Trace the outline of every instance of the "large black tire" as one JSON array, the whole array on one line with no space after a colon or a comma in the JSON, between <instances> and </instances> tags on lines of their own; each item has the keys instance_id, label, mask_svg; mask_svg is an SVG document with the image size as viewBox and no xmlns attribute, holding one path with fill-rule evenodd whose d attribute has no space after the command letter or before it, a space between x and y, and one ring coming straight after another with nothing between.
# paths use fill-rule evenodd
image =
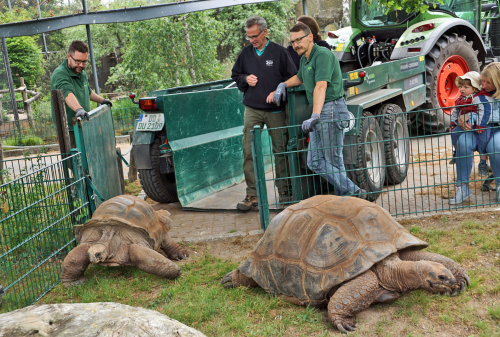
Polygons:
<instances>
[{"instance_id":1,"label":"large black tire","mask_svg":"<svg viewBox=\"0 0 500 337\"><path fill-rule=\"evenodd\" d=\"M380 128L381 126L384 142L384 147L387 170L387 178L388 184L393 185L400 184L406 179L408 170L410 149L408 124L406 116L398 105L394 104L383 104L376 113L379 118Z\"/></svg>"},{"instance_id":2,"label":"large black tire","mask_svg":"<svg viewBox=\"0 0 500 337\"><path fill-rule=\"evenodd\" d=\"M460 36L457 34L454 33L441 36L429 53L425 56L426 68L426 82L427 86L426 95L426 103L422 108L429 109L438 109L433 112L420 114L420 122L426 131L434 133L444 132L450 123L450 109L445 109L446 111L440 108L454 105L454 99L445 100L443 97L447 95L455 96L457 88L454 82L457 75L462 75L469 71L480 71L479 62L477 58L478 51L473 49L472 42L467 41L465 35ZM448 89L444 91L438 84L438 79L441 73ZM465 61L465 65L455 67L454 65L460 64L461 60ZM450 60L454 55L458 60ZM449 95L452 91L455 95ZM440 104L440 94L442 99ZM451 62L451 67L449 68Z\"/></svg>"},{"instance_id":3,"label":"large black tire","mask_svg":"<svg viewBox=\"0 0 500 337\"><path fill-rule=\"evenodd\" d=\"M155 201L162 203L171 203L177 201L177 193L174 174L162 174L160 171L159 156L160 158L160 148L161 142L159 138L156 138L154 142L150 147L150 153L153 169L139 169L138 172L141 185L148 197Z\"/></svg>"},{"instance_id":4,"label":"large black tire","mask_svg":"<svg viewBox=\"0 0 500 337\"><path fill-rule=\"evenodd\" d=\"M357 186L371 193L367 194L367 199L374 202L380 194L384 185L386 172L385 169L385 158L383 138L382 132L375 118L362 118L357 139L357 145L350 148L356 149L351 158L358 158L351 164L345 164L348 176ZM374 117L370 112L364 111L361 117Z\"/></svg>"}]
</instances>

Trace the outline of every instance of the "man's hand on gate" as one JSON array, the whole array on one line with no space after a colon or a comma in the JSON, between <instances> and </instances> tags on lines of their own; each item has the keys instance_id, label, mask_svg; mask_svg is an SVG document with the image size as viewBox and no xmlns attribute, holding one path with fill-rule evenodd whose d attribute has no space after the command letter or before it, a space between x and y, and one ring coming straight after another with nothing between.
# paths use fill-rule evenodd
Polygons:
<instances>
[{"instance_id":1,"label":"man's hand on gate","mask_svg":"<svg viewBox=\"0 0 500 337\"><path fill-rule=\"evenodd\" d=\"M282 82L281 82L274 93L273 98L273 102L278 106L280 106L281 100L285 101L286 99L286 87L287 87L286 83Z\"/></svg>"},{"instance_id":2,"label":"man's hand on gate","mask_svg":"<svg viewBox=\"0 0 500 337\"><path fill-rule=\"evenodd\" d=\"M314 126L318 123L320 119L320 115L316 113L313 113L310 119L304 121L302 125L302 129L304 133L312 132L314 130Z\"/></svg>"},{"instance_id":3,"label":"man's hand on gate","mask_svg":"<svg viewBox=\"0 0 500 337\"><path fill-rule=\"evenodd\" d=\"M89 116L87 111L84 110L86 109L80 108L79 108L75 110L76 114L75 116L76 118L80 117L81 119L85 119L89 120Z\"/></svg>"},{"instance_id":4,"label":"man's hand on gate","mask_svg":"<svg viewBox=\"0 0 500 337\"><path fill-rule=\"evenodd\" d=\"M105 99L99 104L103 104L101 105L105 104L109 106L110 107L112 107L112 104L110 100L106 99Z\"/></svg>"},{"instance_id":5,"label":"man's hand on gate","mask_svg":"<svg viewBox=\"0 0 500 337\"><path fill-rule=\"evenodd\" d=\"M256 76L251 74L246 77L246 80L249 86L255 87L258 81L257 77Z\"/></svg>"}]
</instances>

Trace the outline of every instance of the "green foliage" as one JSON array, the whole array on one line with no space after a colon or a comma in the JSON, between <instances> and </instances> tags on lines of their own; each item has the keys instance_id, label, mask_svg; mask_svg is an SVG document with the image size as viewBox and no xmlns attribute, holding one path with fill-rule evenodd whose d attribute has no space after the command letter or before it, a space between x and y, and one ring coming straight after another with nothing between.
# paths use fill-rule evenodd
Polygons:
<instances>
[{"instance_id":1,"label":"green foliage","mask_svg":"<svg viewBox=\"0 0 500 337\"><path fill-rule=\"evenodd\" d=\"M10 64L12 69L14 82L16 87L21 86L17 75L23 77L28 87L33 87L36 81L44 72L41 64L42 60L41 48L36 43L35 39L29 36L21 36L23 37L10 38L6 40Z\"/></svg>"},{"instance_id":2,"label":"green foliage","mask_svg":"<svg viewBox=\"0 0 500 337\"><path fill-rule=\"evenodd\" d=\"M44 142L42 138L35 136L23 136L22 138L18 138L8 139L4 141L4 146L31 146L42 145Z\"/></svg>"},{"instance_id":3,"label":"green foliage","mask_svg":"<svg viewBox=\"0 0 500 337\"><path fill-rule=\"evenodd\" d=\"M417 12L418 11L423 12L429 8L423 1L417 0L379 0L377 6L385 8L385 13L391 12L395 10L401 10L403 7L407 13ZM372 0L366 0L366 2L369 6L372 2ZM439 4L444 4L443 0L438 0Z\"/></svg>"}]
</instances>

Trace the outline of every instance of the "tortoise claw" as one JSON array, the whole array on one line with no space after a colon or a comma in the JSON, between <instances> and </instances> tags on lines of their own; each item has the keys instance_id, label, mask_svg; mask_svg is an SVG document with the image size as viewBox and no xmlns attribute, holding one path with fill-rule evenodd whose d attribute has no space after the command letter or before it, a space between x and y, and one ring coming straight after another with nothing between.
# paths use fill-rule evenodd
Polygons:
<instances>
[{"instance_id":1,"label":"tortoise claw","mask_svg":"<svg viewBox=\"0 0 500 337\"><path fill-rule=\"evenodd\" d=\"M465 278L467 285L467 287L470 287L470 280L468 275L466 273Z\"/></svg>"},{"instance_id":2,"label":"tortoise claw","mask_svg":"<svg viewBox=\"0 0 500 337\"><path fill-rule=\"evenodd\" d=\"M464 292L465 290L465 282L461 282L461 285L460 292Z\"/></svg>"},{"instance_id":3,"label":"tortoise claw","mask_svg":"<svg viewBox=\"0 0 500 337\"><path fill-rule=\"evenodd\" d=\"M337 329L341 332L346 334L349 332L341 325L343 324L337 324Z\"/></svg>"},{"instance_id":4,"label":"tortoise claw","mask_svg":"<svg viewBox=\"0 0 500 337\"><path fill-rule=\"evenodd\" d=\"M355 331L355 328L351 326L348 324L346 324L346 326L347 330L351 331Z\"/></svg>"},{"instance_id":5,"label":"tortoise claw","mask_svg":"<svg viewBox=\"0 0 500 337\"><path fill-rule=\"evenodd\" d=\"M458 288L455 288L450 294L449 292L450 297L453 297L457 295L458 293Z\"/></svg>"}]
</instances>

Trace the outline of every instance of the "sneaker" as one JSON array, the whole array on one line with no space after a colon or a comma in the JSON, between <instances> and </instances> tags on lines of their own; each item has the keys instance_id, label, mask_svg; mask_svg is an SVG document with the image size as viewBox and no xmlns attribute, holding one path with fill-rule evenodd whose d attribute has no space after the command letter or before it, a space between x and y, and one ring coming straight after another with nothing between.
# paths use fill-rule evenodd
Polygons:
<instances>
[{"instance_id":1,"label":"sneaker","mask_svg":"<svg viewBox=\"0 0 500 337\"><path fill-rule=\"evenodd\" d=\"M492 191L496 191L496 187L491 186L491 184L494 180L494 175L492 174L488 176L488 177L484 182L481 188L481 190L487 192Z\"/></svg>"},{"instance_id":2,"label":"sneaker","mask_svg":"<svg viewBox=\"0 0 500 337\"><path fill-rule=\"evenodd\" d=\"M478 173L482 176L488 176L489 174L487 163L485 161L481 161L478 166Z\"/></svg>"},{"instance_id":3,"label":"sneaker","mask_svg":"<svg viewBox=\"0 0 500 337\"><path fill-rule=\"evenodd\" d=\"M279 203L288 203L292 201L293 201L293 195L288 191L286 191L279 194Z\"/></svg>"},{"instance_id":4,"label":"sneaker","mask_svg":"<svg viewBox=\"0 0 500 337\"><path fill-rule=\"evenodd\" d=\"M367 194L366 190L360 188L358 191L357 190L353 196L354 197L356 197L362 199L367 200Z\"/></svg>"},{"instance_id":5,"label":"sneaker","mask_svg":"<svg viewBox=\"0 0 500 337\"><path fill-rule=\"evenodd\" d=\"M252 209L254 210L258 208L258 200L256 196L251 196L247 195L243 201L238 203L237 205L237 209L243 211L248 211Z\"/></svg>"},{"instance_id":6,"label":"sneaker","mask_svg":"<svg viewBox=\"0 0 500 337\"><path fill-rule=\"evenodd\" d=\"M452 156L452 158L449 162L449 164L454 164L456 163L455 158L456 155L456 151L453 151Z\"/></svg>"},{"instance_id":7,"label":"sneaker","mask_svg":"<svg viewBox=\"0 0 500 337\"><path fill-rule=\"evenodd\" d=\"M469 186L466 184L462 184L457 187L455 195L452 199L449 200L450 205L455 205L460 204L469 200L470 198L471 192Z\"/></svg>"}]
</instances>

